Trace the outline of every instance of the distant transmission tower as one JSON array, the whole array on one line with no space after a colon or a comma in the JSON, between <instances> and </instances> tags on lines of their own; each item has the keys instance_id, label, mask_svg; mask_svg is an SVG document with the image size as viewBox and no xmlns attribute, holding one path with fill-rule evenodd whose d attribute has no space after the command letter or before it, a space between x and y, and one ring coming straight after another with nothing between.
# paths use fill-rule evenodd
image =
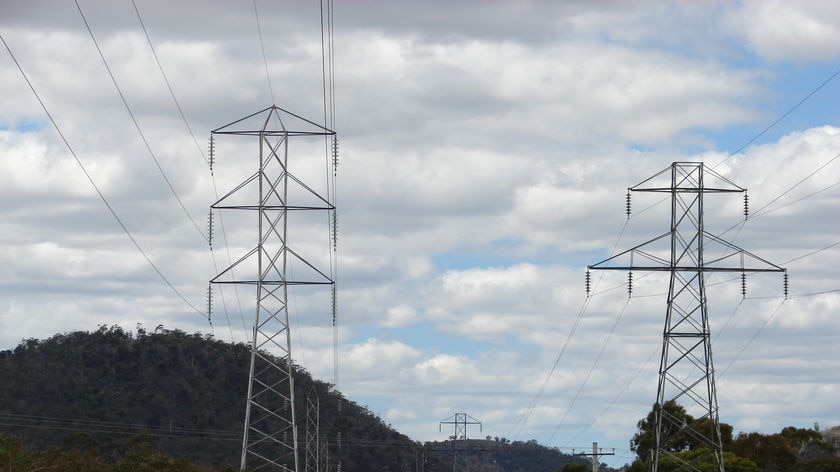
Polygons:
<instances>
[{"instance_id":1,"label":"distant transmission tower","mask_svg":"<svg viewBox=\"0 0 840 472\"><path fill-rule=\"evenodd\" d=\"M709 449L714 457L716 471L725 472L708 319L705 279L708 273L732 272L741 274L742 294L746 294L746 274L757 272L784 272L784 290L787 297L787 271L705 231L704 226L704 195L711 193L743 193L745 217L748 209L746 191L700 163L677 162L627 191L627 214L630 215L630 191L670 193L671 207L670 231L649 241L588 267L593 270L628 270L628 293L632 293L632 271L664 271L670 274L665 323L656 402L654 406L655 422L655 445L651 455L651 470L657 472L662 457L667 456L682 470L699 470L694 463L687 462L671 451L678 449L677 441L684 443L689 439ZM688 412L699 411L700 415L690 424L670 414L664 406L671 401L689 403L685 407ZM590 278L587 270L587 294ZM748 268L747 262L757 265Z\"/></svg>"},{"instance_id":2,"label":"distant transmission tower","mask_svg":"<svg viewBox=\"0 0 840 472\"><path fill-rule=\"evenodd\" d=\"M242 469L255 470L264 469L299 472L298 433L295 415L295 395L288 307L288 287L300 285L333 285L333 279L303 257L301 249L293 249L292 242L299 245L312 244L312 239L291 241L290 231L301 226L289 220L314 211L334 213L334 206L290 171L289 150L293 138L334 136L334 132L276 106L272 106L212 131L211 142L220 134L256 138L258 146L258 169L212 205L212 209L228 209L253 212L257 230L254 247L213 279L212 283L253 285L256 290L256 311L252 329L251 354L241 465Z\"/></svg>"},{"instance_id":3,"label":"distant transmission tower","mask_svg":"<svg viewBox=\"0 0 840 472\"><path fill-rule=\"evenodd\" d=\"M442 430L443 425L454 425L455 434L452 438L453 466L453 472L459 469L458 455L458 449L456 446L462 439L465 444L468 438L467 433L467 425L479 425L480 431L482 427L482 423L466 413L457 413L439 423L439 430ZM464 471L468 470L469 455L464 454Z\"/></svg>"},{"instance_id":4,"label":"distant transmission tower","mask_svg":"<svg viewBox=\"0 0 840 472\"><path fill-rule=\"evenodd\" d=\"M483 424L466 413L457 413L444 420L439 423L439 430L442 430L443 425L454 425L455 430L454 440L467 439L467 425L479 425L480 432Z\"/></svg>"}]
</instances>

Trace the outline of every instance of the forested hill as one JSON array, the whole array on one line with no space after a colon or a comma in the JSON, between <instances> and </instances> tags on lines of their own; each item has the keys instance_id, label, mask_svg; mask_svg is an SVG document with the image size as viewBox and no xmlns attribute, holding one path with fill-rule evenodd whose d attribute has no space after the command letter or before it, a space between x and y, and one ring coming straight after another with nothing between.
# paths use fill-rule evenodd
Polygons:
<instances>
[{"instance_id":1,"label":"forested hill","mask_svg":"<svg viewBox=\"0 0 840 472\"><path fill-rule=\"evenodd\" d=\"M77 332L57 335L45 340L27 339L12 350L0 351L0 432L18 438L25 451L40 451L52 446L117 462L140 447L158 451L170 457L184 457L201 466L217 468L239 465L249 358L247 345L223 343L209 336L166 330L127 332L118 327L102 327L94 332ZM447 442L420 444L391 428L366 408L346 399L328 383L315 380L303 369L295 369L296 416L304 422L307 393L317 392L320 408L320 432L327 440L331 471L340 460L343 471L415 471L440 472L453 470L453 460L462 460L465 456L451 453L456 446ZM499 444L494 441L481 441L469 444L469 470L553 472L567 462L580 460L532 442ZM0 436L0 456L4 451L3 440ZM307 437L301 429L299 438Z\"/></svg>"},{"instance_id":2,"label":"forested hill","mask_svg":"<svg viewBox=\"0 0 840 472\"><path fill-rule=\"evenodd\" d=\"M211 337L161 329L133 334L116 327L102 327L93 333L79 332L57 335L45 340L24 340L14 350L0 351L0 431L20 437L26 449L42 449L49 446L89 450L105 455L116 455L135 441L150 441L160 452L173 457L185 457L204 466L238 465L241 448L249 355L247 345L223 343ZM305 418L306 395L313 390L319 395L321 422L320 431L329 441L330 462L342 461L343 470L413 470L420 445L389 427L368 410L345 398L328 384L313 379L302 368L295 371L295 386L299 418ZM447 470L444 465L431 461L426 470ZM340 430L342 445L337 444Z\"/></svg>"}]
</instances>

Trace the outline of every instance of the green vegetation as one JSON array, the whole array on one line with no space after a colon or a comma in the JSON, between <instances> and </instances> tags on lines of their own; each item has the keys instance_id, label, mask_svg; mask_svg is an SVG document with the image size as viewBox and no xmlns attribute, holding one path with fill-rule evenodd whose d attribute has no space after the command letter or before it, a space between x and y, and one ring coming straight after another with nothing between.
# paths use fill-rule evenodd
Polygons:
<instances>
[{"instance_id":1,"label":"green vegetation","mask_svg":"<svg viewBox=\"0 0 840 472\"><path fill-rule=\"evenodd\" d=\"M556 472L566 465L571 464L590 464L586 459L565 454L554 448L548 448L538 444L536 440L524 441L509 441L503 438L492 438L488 437L484 440L462 439L456 441L451 439L443 442L429 442L425 444L426 450L442 461L455 465L455 470L467 470L474 472ZM592 466L586 465L586 470L590 471Z\"/></svg>"},{"instance_id":2,"label":"green vegetation","mask_svg":"<svg viewBox=\"0 0 840 472\"><path fill-rule=\"evenodd\" d=\"M76 451L117 464L126 457L138 435L145 437L142 450L151 461L154 452L166 457L183 457L203 467L238 466L241 449L249 354L247 345L225 343L206 336L159 328L152 332L139 331L136 335L115 327L102 326L95 333L79 332L57 335L45 340L26 339L13 350L0 351L0 430L20 438L20 451L33 454L30 458L40 460L49 448L62 447L62 451ZM313 390L318 393L321 419L320 432L328 443L330 462L342 461L344 470L413 470L420 445L394 430L366 408L346 399L329 384L315 380L302 368L294 371L298 418L305 418L306 394ZM426 464L429 471L447 470L440 462Z\"/></svg>"},{"instance_id":3,"label":"green vegetation","mask_svg":"<svg viewBox=\"0 0 840 472\"><path fill-rule=\"evenodd\" d=\"M162 329L129 333L118 327L101 326L97 331L60 334L45 340L25 339L14 349L0 352L0 470L19 471L50 470L62 472L163 471L209 472L234 471L239 462L249 355L247 345L223 343L209 336ZM305 397L314 390L319 398L321 424L319 430L327 444L330 464L342 463L342 470L447 472L451 470L469 470L473 472L570 472L590 470L586 460L538 444L535 440L511 442L504 438L466 439L420 444L397 432L369 410L343 397L332 385L314 379L299 366L294 370L298 418L305 418ZM825 431L789 427L776 434L740 433L734 438L731 425L720 424L727 472L840 472L840 462L832 442L840 442L840 427ZM711 470L712 454L688 434L676 434L668 447L673 454L659 466L662 472L678 471L677 461L691 461L700 471ZM653 411L638 422L638 432L630 442L639 458L627 468L632 472L646 471L653 442ZM664 407L677 423L707 430L709 424L695 421L681 406L671 402Z\"/></svg>"},{"instance_id":4,"label":"green vegetation","mask_svg":"<svg viewBox=\"0 0 840 472\"><path fill-rule=\"evenodd\" d=\"M840 458L835 457L835 448L818 430L786 427L778 434L740 433L733 439L732 426L721 422L720 429L724 453L723 461L727 472L797 472L814 470L840 472ZM663 472L682 471L680 464L692 464L693 470L713 472L715 461L711 451L702 444L690 430L711 431L711 425L708 419L697 421L681 406L672 401L664 404L663 409L672 421L663 425L668 442L663 448L671 453L660 458L659 470ZM637 455L637 460L629 467L629 472L643 472L649 470L649 463L655 442L654 437L655 405L650 413L637 423L638 431L631 440L631 448Z\"/></svg>"},{"instance_id":5,"label":"green vegetation","mask_svg":"<svg viewBox=\"0 0 840 472\"><path fill-rule=\"evenodd\" d=\"M18 438L0 434L0 463L5 471L36 471L45 470L61 472L208 472L212 471L223 472L233 472L234 469L228 467L216 468L207 468L198 466L185 458L170 458L153 449L150 444L139 438L129 438L121 445L122 451L108 459L90 450L78 449L71 447L60 448L53 447L38 451L31 451L24 449Z\"/></svg>"},{"instance_id":6,"label":"green vegetation","mask_svg":"<svg viewBox=\"0 0 840 472\"><path fill-rule=\"evenodd\" d=\"M247 345L223 343L208 336L158 328L151 333L141 329L135 334L116 327L101 326L97 331L60 334L45 340L25 339L14 350L0 351L0 435L0 470L120 471L135 470L189 471L228 470L239 465L249 354ZM331 385L314 379L300 367L294 371L297 418L305 418L306 395L313 390L318 393L321 423L319 430L327 443L330 464L341 462L343 471L422 470L429 472L455 471L463 459L469 461L471 471L553 472L567 462L579 460L533 442L499 440L416 443L387 425L371 411L347 399Z\"/></svg>"}]
</instances>

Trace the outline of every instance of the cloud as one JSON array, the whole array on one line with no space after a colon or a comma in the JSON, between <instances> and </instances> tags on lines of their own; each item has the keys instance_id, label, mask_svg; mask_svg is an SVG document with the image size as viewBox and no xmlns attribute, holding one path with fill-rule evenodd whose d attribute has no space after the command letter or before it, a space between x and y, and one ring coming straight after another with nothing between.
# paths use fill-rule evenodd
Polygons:
<instances>
[{"instance_id":1,"label":"cloud","mask_svg":"<svg viewBox=\"0 0 840 472\"><path fill-rule=\"evenodd\" d=\"M810 61L830 61L838 58L838 52L834 46L840 39L839 15L832 2L819 0L793 3L781 1L753 1L743 2L743 7L734 11L731 18L734 25L745 37L750 47L759 55L773 61L805 62Z\"/></svg>"},{"instance_id":2,"label":"cloud","mask_svg":"<svg viewBox=\"0 0 840 472\"><path fill-rule=\"evenodd\" d=\"M808 64L833 59L831 15L822 4L757 2L666 5L656 2L460 2L456 4L366 1L336 5L336 116L341 146L337 180L338 250L332 254L324 216L295 219L291 244L318 265L338 269L338 327L333 331L330 290L295 289L291 306L295 359L319 378L333 379L333 339L339 342L338 388L416 439L439 439L437 422L463 410L485 422L485 434L512 438L536 394L543 392L519 438L561 443L606 437L623 447L652 403L668 281L664 274L634 274L634 294L627 300L626 273L594 274L589 299L584 290L585 266L668 231L670 207L661 195L633 195L631 219L625 213L625 190L677 161L700 161L749 191L751 216L744 224L742 196L711 195L705 205L705 229L789 270L791 297L782 304L780 276L749 274L747 299L742 301L738 277L710 276L708 287L717 368L729 368L719 384L721 416L738 429L771 432L783 423L838 422L830 402L838 386L823 374L837 369L833 348L839 335L830 321L838 303L836 234L838 126L829 87L750 146L728 157L774 118L771 111L790 106L783 63L797 57L804 76L821 73ZM208 331L236 342L245 341L253 313L254 290L215 287L212 329L201 314L206 304L207 281L256 245L253 216L230 211L217 220L212 254L203 236L209 205L256 170L258 150L256 139L217 139L213 176L205 163L209 131L269 105L266 61L278 105L316 121L323 119L318 5L258 4L267 53L263 59L252 11L223 2L180 2L165 9L138 4L160 60L195 136L184 127L133 11L123 5L89 0L80 2L151 148L187 211L180 208L136 130L72 4L46 9L11 2L0 4L0 29L85 167L144 251L192 307L179 298L147 263L103 205L7 56L0 76L6 95L0 106L0 194L0 349L23 339L113 323ZM325 188L323 140L290 145L292 171L319 190ZM761 408L750 409L751 398L760 398Z\"/></svg>"}]
</instances>

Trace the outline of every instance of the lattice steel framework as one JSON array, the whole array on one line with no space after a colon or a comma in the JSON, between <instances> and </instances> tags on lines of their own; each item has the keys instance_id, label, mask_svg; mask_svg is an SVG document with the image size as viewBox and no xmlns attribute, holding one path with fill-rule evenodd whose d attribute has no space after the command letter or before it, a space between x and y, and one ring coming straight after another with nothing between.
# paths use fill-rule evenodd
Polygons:
<instances>
[{"instance_id":1,"label":"lattice steel framework","mask_svg":"<svg viewBox=\"0 0 840 472\"><path fill-rule=\"evenodd\" d=\"M454 434L454 440L467 439L467 425L479 425L480 433L482 428L482 423L466 413L455 413L455 414L439 423L439 430L442 430L443 425L454 425L455 436Z\"/></svg>"},{"instance_id":2,"label":"lattice steel framework","mask_svg":"<svg viewBox=\"0 0 840 472\"><path fill-rule=\"evenodd\" d=\"M313 387L307 395L306 402L307 408L306 412L307 416L306 433L306 445L305 472L320 472L321 460L320 455L322 451L320 444L320 399L317 393Z\"/></svg>"},{"instance_id":3,"label":"lattice steel framework","mask_svg":"<svg viewBox=\"0 0 840 472\"><path fill-rule=\"evenodd\" d=\"M334 136L334 132L276 106L272 106L212 131L211 144L217 136L226 135L252 137L258 140L258 169L233 189L212 205L211 209L229 209L255 212L257 222L256 246L217 276L210 282L253 285L256 289L256 312L252 329L251 352L241 466L250 470L268 469L299 472L298 435L295 414L295 395L288 309L288 290L291 285L334 285L332 278L317 268L293 248L289 236L289 214L305 211L335 212L335 207L328 200L303 182L289 170L289 152L291 141L298 138Z\"/></svg>"},{"instance_id":4,"label":"lattice steel framework","mask_svg":"<svg viewBox=\"0 0 840 472\"><path fill-rule=\"evenodd\" d=\"M655 426L655 445L651 455L651 470L656 472L664 455L680 466L679 470L699 470L674 453L675 445L690 442L707 448L713 453L717 471L725 471L723 455L708 317L705 278L708 273L719 272L741 273L741 282L745 285L746 273L761 272L785 272L785 291L788 291L786 270L754 255L704 230L704 195L712 193L744 193L745 213L747 213L746 191L700 163L690 162L675 162L669 167L628 190L628 218L630 210L630 192L656 192L670 194L671 210L670 230L660 236L589 267L593 270L628 270L628 292L632 292L632 271L664 271L670 274L656 402L654 406ZM668 412L664 405L672 401L678 403L683 402L687 412L699 411L700 415L690 424ZM589 290L589 276L587 272L587 290ZM712 260L706 254L716 254ZM756 266L747 267L747 261Z\"/></svg>"}]
</instances>

